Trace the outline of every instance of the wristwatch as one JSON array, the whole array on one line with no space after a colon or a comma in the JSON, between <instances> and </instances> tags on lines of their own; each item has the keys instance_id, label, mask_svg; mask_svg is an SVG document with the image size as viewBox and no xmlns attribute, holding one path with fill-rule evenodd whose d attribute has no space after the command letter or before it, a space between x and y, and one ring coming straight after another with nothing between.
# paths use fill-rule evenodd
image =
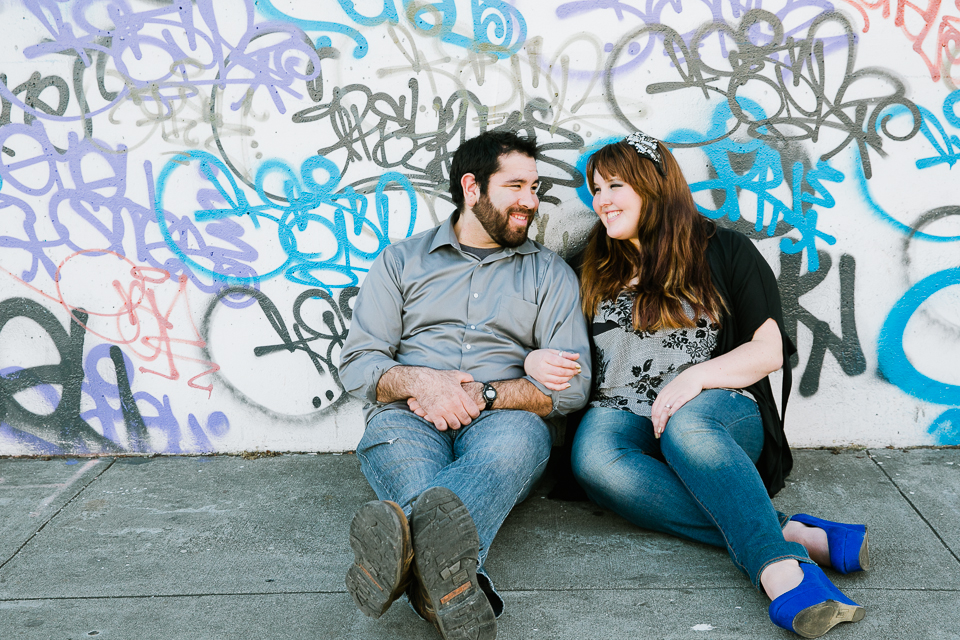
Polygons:
<instances>
[{"instance_id":1,"label":"wristwatch","mask_svg":"<svg viewBox=\"0 0 960 640\"><path fill-rule=\"evenodd\" d=\"M485 405L484 409L488 410L492 409L494 403L498 396L496 388L489 383L484 383L482 393L482 395L485 401Z\"/></svg>"}]
</instances>

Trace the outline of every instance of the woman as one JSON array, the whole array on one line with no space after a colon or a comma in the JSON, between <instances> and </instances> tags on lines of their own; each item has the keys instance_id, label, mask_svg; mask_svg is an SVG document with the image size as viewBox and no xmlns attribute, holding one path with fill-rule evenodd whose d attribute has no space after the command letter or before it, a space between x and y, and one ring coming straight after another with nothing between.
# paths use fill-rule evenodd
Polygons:
<instances>
[{"instance_id":1,"label":"woman","mask_svg":"<svg viewBox=\"0 0 960 640\"><path fill-rule=\"evenodd\" d=\"M592 232L583 257L581 293L594 344L594 393L573 442L572 470L591 499L640 526L727 549L734 562L771 600L769 614L774 623L805 637L818 637L840 622L862 620L864 609L837 590L817 564L845 573L868 569L867 527L826 521L800 514L791 518L775 511L769 498L782 488L792 461L767 375L784 366L783 408L791 381L787 358L796 350L785 335L775 276L751 242L741 234L721 228L698 214L689 189L672 154L658 141L639 132L597 151L588 161L586 175L600 222ZM540 349L527 356L526 372L550 388L562 388L577 370L565 354Z\"/></svg>"}]
</instances>

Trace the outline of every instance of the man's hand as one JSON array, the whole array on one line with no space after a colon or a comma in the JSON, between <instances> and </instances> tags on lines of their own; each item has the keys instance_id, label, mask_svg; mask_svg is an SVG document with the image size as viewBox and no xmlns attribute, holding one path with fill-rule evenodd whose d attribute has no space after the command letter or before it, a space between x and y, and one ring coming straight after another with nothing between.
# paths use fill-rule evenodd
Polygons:
<instances>
[{"instance_id":1,"label":"man's hand","mask_svg":"<svg viewBox=\"0 0 960 640\"><path fill-rule=\"evenodd\" d=\"M462 384L473 382L473 376L463 371L440 370L418 367L403 368L412 373L408 383L411 394L407 399L408 406L414 413L432 423L441 432L448 428L457 429L468 424L479 415L482 407L478 405L473 396L465 391ZM396 367L388 371L386 375L401 367Z\"/></svg>"},{"instance_id":2,"label":"man's hand","mask_svg":"<svg viewBox=\"0 0 960 640\"><path fill-rule=\"evenodd\" d=\"M477 408L477 415L470 414L472 418L476 418L485 406L485 401L482 395L483 383L473 381L472 377L462 372L448 372L451 373L460 373L468 378L461 383L461 387L467 396ZM436 424L430 417L429 419L427 412L416 397L411 397L407 399L408 408L418 416ZM448 422L447 426L453 429L469 424L470 420L465 421L461 421L457 426L453 426ZM444 430L444 428L437 426L438 430Z\"/></svg>"}]
</instances>

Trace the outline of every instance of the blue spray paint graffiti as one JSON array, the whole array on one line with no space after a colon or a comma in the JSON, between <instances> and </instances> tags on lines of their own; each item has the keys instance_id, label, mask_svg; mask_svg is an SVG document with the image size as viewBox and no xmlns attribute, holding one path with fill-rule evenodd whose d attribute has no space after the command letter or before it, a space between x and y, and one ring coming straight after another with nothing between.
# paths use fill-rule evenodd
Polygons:
<instances>
[{"instance_id":1,"label":"blue spray paint graffiti","mask_svg":"<svg viewBox=\"0 0 960 640\"><path fill-rule=\"evenodd\" d=\"M386 172L380 178L375 191L376 223L368 218L368 199L349 186L337 191L341 178L339 169L333 162L321 156L313 156L302 163L299 176L281 160L264 161L257 173L255 188L262 204L254 204L221 160L202 150L178 154L165 165L158 178L155 208L160 230L170 249L192 270L235 285L254 285L282 274L292 282L329 289L355 286L366 269L354 264L354 258L371 262L389 242L390 213L387 192L389 185L397 185L409 198L409 221L403 233L405 238L412 233L416 222L417 202L413 187L405 176L396 172ZM197 191L196 200L200 208L180 217L164 209L163 201L171 176L183 166L195 166L197 176L208 185ZM266 194L266 182L279 178L283 186L285 204L274 202L280 198ZM353 240L365 230L373 233L376 245L366 250ZM277 242L282 252L272 257L264 255L263 247L272 242ZM331 218L315 212L319 207L332 207ZM253 228L243 226L234 219L248 219ZM319 183L315 177L317 171L325 173L327 177ZM311 235L334 242L311 242ZM318 250L306 250L304 244L314 244Z\"/></svg>"},{"instance_id":2,"label":"blue spray paint graffiti","mask_svg":"<svg viewBox=\"0 0 960 640\"><path fill-rule=\"evenodd\" d=\"M844 175L821 159L814 168L807 169L801 162L793 162L788 177L793 203L787 204L772 193L785 182L781 153L757 138L740 143L726 136L725 125L731 115L728 104L722 103L714 111L711 129L704 133L681 129L670 134L664 142L668 147L675 144L701 147L718 177L690 184L691 192L713 191L722 193L723 203L718 209L712 210L698 204L698 210L706 217L716 220L724 218L736 223L741 218L739 194L742 190L755 194L757 204L755 230L774 237L780 220L799 231L801 239L781 238L780 247L784 254L795 254L806 250L808 270L819 270L819 259L815 241L819 239L831 245L836 243L835 238L817 228L818 212L813 207L834 208L835 200L823 182L843 182ZM590 146L578 161L577 169L583 172L590 154L605 144L619 140L619 138L606 138ZM739 98L740 108L760 119L766 117L761 107L749 99ZM730 156L753 157L748 169L734 168ZM581 200L592 209L592 195L586 185L577 190Z\"/></svg>"},{"instance_id":3,"label":"blue spray paint graffiti","mask_svg":"<svg viewBox=\"0 0 960 640\"><path fill-rule=\"evenodd\" d=\"M414 0L403 0L403 14L413 27L422 35L439 38L442 42L472 51L492 54L499 59L508 58L519 51L526 39L527 29L525 20L518 10L502 0L469 0L473 21L473 37L453 32L457 21L457 4L455 0L442 0L433 3ZM292 23L308 32L335 32L353 39L357 44L353 52L355 58L363 58L369 50L368 41L356 30L343 24L295 17L281 11L269 0L259 0L257 4L259 12L269 19ZM384 23L395 25L400 22L395 0L384 0L380 15L372 16L361 14L352 0L338 0L347 18L366 28L378 26ZM330 45L329 37L320 37L316 43L318 49ZM328 15L329 7L323 7L323 13Z\"/></svg>"},{"instance_id":4,"label":"blue spray paint graffiti","mask_svg":"<svg viewBox=\"0 0 960 640\"><path fill-rule=\"evenodd\" d=\"M935 420L928 429L928 433L932 435L936 444L941 446L960 445L960 409L953 408L946 411Z\"/></svg>"},{"instance_id":5,"label":"blue spray paint graffiti","mask_svg":"<svg viewBox=\"0 0 960 640\"><path fill-rule=\"evenodd\" d=\"M712 219L726 218L734 222L740 219L740 206L738 196L741 191L749 191L756 196L755 229L758 233L765 228L768 236L773 237L780 219L800 232L801 240L783 238L780 243L781 250L788 255L806 250L808 269L813 272L820 268L816 243L817 238L831 245L836 243L836 238L817 229L818 213L814 206L833 208L836 201L822 183L826 181L838 183L843 181L844 175L822 160L818 161L816 167L808 170L801 162L793 162L789 178L793 202L788 205L771 192L784 183L781 154L759 138L738 143L726 135L726 124L733 116L729 105L723 102L714 109L710 130L702 134L692 130L678 130L669 135L669 143L701 146L718 178L690 184L691 191L722 191L724 204L715 211L698 204L699 212ZM759 121L767 117L761 106L749 99L738 98L737 103L740 109ZM735 171L730 159L732 155L747 156L753 154L753 160L747 171ZM760 133L766 135L765 127L760 127Z\"/></svg>"},{"instance_id":6,"label":"blue spray paint graffiti","mask_svg":"<svg viewBox=\"0 0 960 640\"><path fill-rule=\"evenodd\" d=\"M915 163L916 167L921 170L947 163L951 169L960 157L960 137L955 134L948 134L946 129L934 113L920 105L915 106L920 114L918 125L916 114L902 105L896 105L886 109L877 123L877 130L881 127L890 127L894 121L909 118L928 141L936 152L936 156L918 158ZM952 242L960 240L960 236L945 236L930 234L917 230L898 220L876 201L870 189L867 176L863 173L858 150L854 149L857 162L853 166L854 179L865 204L872 212L889 225L912 238L933 242ZM960 89L946 96L943 106L943 114L949 124L960 129L960 117L955 110L960 100Z\"/></svg>"},{"instance_id":7,"label":"blue spray paint graffiti","mask_svg":"<svg viewBox=\"0 0 960 640\"><path fill-rule=\"evenodd\" d=\"M886 379L905 392L924 401L946 405L960 405L960 386L945 383L930 378L919 372L908 359L903 347L903 336L910 318L925 301L940 290L950 286L960 285L960 267L938 272L926 277L912 287L894 306L885 321L881 330L877 346L880 370Z\"/></svg>"},{"instance_id":8,"label":"blue spray paint graffiti","mask_svg":"<svg viewBox=\"0 0 960 640\"><path fill-rule=\"evenodd\" d=\"M919 130L937 152L936 156L917 159L916 164L917 169L926 169L937 165L947 163L951 168L960 158L960 138L955 134L948 134L945 128L936 115L927 108L917 105L921 118ZM960 129L960 117L955 110L956 106L960 101L960 89L948 95L945 99L942 109L946 121L954 127ZM888 109L884 115L885 127L889 125L898 119L915 116L912 112L901 105L897 105Z\"/></svg>"},{"instance_id":9,"label":"blue spray paint graffiti","mask_svg":"<svg viewBox=\"0 0 960 640\"><path fill-rule=\"evenodd\" d=\"M948 242L954 242L960 240L960 235L952 236L943 236L931 234L922 231L918 231L898 220L877 202L870 191L867 179L859 168L858 150L854 150L853 157L858 158L852 169L859 192L863 199L863 204L880 219L900 232L913 238L937 243Z\"/></svg>"}]
</instances>

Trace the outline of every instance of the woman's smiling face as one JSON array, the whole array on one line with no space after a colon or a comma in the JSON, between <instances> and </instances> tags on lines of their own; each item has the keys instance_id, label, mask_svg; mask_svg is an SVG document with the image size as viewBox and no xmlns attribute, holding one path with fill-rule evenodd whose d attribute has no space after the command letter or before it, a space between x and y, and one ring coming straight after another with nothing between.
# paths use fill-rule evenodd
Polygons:
<instances>
[{"instance_id":1,"label":"woman's smiling face","mask_svg":"<svg viewBox=\"0 0 960 640\"><path fill-rule=\"evenodd\" d=\"M607 179L596 171L593 178L594 188L593 207L607 231L609 237L620 240L628 240L639 246L638 228L643 204L641 196L627 183L617 176L611 176Z\"/></svg>"}]
</instances>

